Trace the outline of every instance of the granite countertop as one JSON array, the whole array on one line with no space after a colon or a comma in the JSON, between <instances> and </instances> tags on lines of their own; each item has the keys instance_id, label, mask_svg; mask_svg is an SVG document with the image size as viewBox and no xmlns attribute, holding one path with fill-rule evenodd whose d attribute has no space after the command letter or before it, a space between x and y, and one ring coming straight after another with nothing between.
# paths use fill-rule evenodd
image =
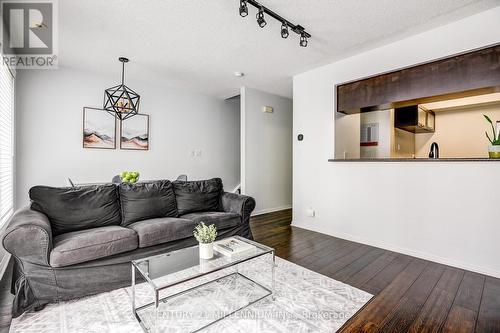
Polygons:
<instances>
[{"instance_id":1,"label":"granite countertop","mask_svg":"<svg viewBox=\"0 0 500 333\"><path fill-rule=\"evenodd\" d=\"M329 159L328 162L500 162L500 159L484 158L441 158L437 159L425 158L364 158L362 159Z\"/></svg>"}]
</instances>

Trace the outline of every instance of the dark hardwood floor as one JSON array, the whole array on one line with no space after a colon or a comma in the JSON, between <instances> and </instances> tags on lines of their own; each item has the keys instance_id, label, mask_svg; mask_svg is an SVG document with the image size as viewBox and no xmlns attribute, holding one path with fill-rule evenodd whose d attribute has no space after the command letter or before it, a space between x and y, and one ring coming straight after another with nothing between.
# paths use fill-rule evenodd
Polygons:
<instances>
[{"instance_id":1,"label":"dark hardwood floor","mask_svg":"<svg viewBox=\"0 0 500 333\"><path fill-rule=\"evenodd\" d=\"M253 217L250 221L255 240L269 246L274 247L278 256L307 268L363 290L374 295L370 302L341 328L341 332L500 332L500 279L490 277L389 251L290 226L291 218L291 209L274 213Z\"/></svg>"}]
</instances>

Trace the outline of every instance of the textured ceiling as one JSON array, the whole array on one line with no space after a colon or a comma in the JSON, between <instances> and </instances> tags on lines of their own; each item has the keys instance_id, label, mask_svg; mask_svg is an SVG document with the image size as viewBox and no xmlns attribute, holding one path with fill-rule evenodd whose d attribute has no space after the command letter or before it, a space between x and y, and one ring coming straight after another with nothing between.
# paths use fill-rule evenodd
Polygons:
<instances>
[{"instance_id":1,"label":"textured ceiling","mask_svg":"<svg viewBox=\"0 0 500 333\"><path fill-rule=\"evenodd\" d=\"M169 86L191 89L205 94L228 98L238 92L239 87L243 85L290 97L292 93L292 75L416 33L421 32L500 5L500 0L261 0L262 3L297 24L303 25L313 36L307 48L298 47L298 38L294 33L285 41L280 36L279 24L269 17L267 26L262 30L255 22L255 8L249 7L250 13L245 19L238 15L238 0L59 0L60 35L59 40L59 66L94 72L115 73L119 79L119 65L116 59L123 55L132 59L127 68L128 78L133 79L160 81ZM239 78L233 76L234 70L246 73L245 77Z\"/></svg>"}]
</instances>

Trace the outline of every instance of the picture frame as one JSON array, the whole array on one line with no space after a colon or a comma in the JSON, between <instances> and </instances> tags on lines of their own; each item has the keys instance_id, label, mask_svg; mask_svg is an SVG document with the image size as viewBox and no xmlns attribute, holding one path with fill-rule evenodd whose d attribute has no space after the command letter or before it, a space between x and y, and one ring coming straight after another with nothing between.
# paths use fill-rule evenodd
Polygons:
<instances>
[{"instance_id":1,"label":"picture frame","mask_svg":"<svg viewBox=\"0 0 500 333\"><path fill-rule=\"evenodd\" d=\"M149 120L149 115L143 114L136 114L136 115L120 122L120 149L125 150L142 150L147 151L150 147L149 135L150 137Z\"/></svg>"},{"instance_id":2,"label":"picture frame","mask_svg":"<svg viewBox=\"0 0 500 333\"><path fill-rule=\"evenodd\" d=\"M84 107L83 110L82 143L82 147L88 149L116 149L116 119L105 110L91 107Z\"/></svg>"}]
</instances>

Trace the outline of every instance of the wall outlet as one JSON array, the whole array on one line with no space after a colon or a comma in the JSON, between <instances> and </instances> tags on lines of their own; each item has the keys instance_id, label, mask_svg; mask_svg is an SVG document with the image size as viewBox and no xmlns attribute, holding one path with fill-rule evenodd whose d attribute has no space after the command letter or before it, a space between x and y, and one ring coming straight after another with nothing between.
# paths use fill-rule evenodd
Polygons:
<instances>
[{"instance_id":1,"label":"wall outlet","mask_svg":"<svg viewBox=\"0 0 500 333\"><path fill-rule=\"evenodd\" d=\"M308 217L315 217L315 210L312 208L308 208L306 212Z\"/></svg>"}]
</instances>

